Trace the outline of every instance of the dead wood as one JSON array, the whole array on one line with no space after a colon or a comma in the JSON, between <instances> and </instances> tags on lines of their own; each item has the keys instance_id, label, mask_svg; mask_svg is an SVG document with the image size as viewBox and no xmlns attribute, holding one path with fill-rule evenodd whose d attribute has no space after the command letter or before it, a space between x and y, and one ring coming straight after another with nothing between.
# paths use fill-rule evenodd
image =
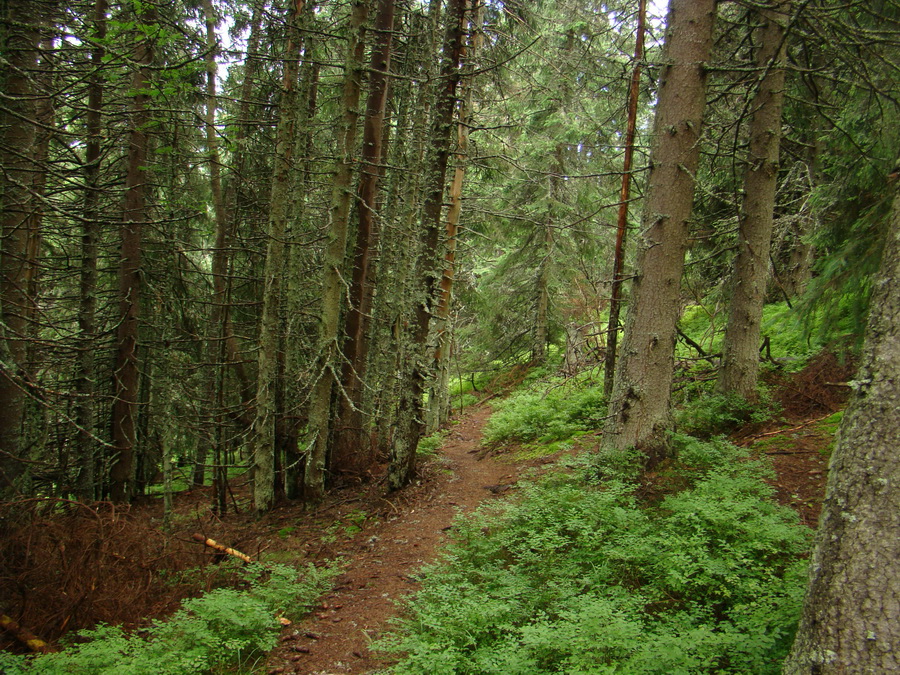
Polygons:
<instances>
[{"instance_id":1,"label":"dead wood","mask_svg":"<svg viewBox=\"0 0 900 675\"><path fill-rule=\"evenodd\" d=\"M221 553L230 555L238 558L246 563L253 563L252 559L247 555L235 549L224 546L211 539L210 539L199 533L196 533L191 536L195 541L199 542Z\"/></svg>"}]
</instances>

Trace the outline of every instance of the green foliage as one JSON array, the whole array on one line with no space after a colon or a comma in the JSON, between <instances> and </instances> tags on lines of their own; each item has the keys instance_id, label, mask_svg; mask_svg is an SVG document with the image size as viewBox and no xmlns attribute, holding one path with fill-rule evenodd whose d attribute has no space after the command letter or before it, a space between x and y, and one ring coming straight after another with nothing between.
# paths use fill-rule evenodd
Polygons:
<instances>
[{"instance_id":1,"label":"green foliage","mask_svg":"<svg viewBox=\"0 0 900 675\"><path fill-rule=\"evenodd\" d=\"M777 410L777 406L765 390L760 390L758 403L751 403L734 394L712 394L704 395L688 403L676 412L676 420L679 430L685 433L706 438L727 432L742 424L763 422L771 418Z\"/></svg>"},{"instance_id":2,"label":"green foliage","mask_svg":"<svg viewBox=\"0 0 900 675\"><path fill-rule=\"evenodd\" d=\"M766 465L739 459L742 452L721 441L707 442L678 436L679 469L689 476L689 488L653 506L639 505L630 484L613 480L603 486L589 485L584 475L593 475L593 462L580 458L580 468L566 474L559 472L525 489L519 502L496 505L458 523L444 561L428 569L422 590L411 603L401 631L381 644L382 648L406 655L392 671L396 674L565 674L777 673L795 631L805 580L805 555L810 532L798 524L795 513L772 502L771 489L761 479Z\"/></svg>"},{"instance_id":3,"label":"green foliage","mask_svg":"<svg viewBox=\"0 0 900 675\"><path fill-rule=\"evenodd\" d=\"M243 661L276 645L279 626L277 616L288 611L307 610L327 587L334 572L310 566L300 578L295 569L284 565L263 566L257 564L246 566L243 571L245 590L222 588L184 602L182 608L165 621L158 622L140 634L131 634L116 626L102 625L79 634L79 642L58 653L32 658L0 655L0 671L11 674L28 672L49 675L75 674L94 675L180 675L190 673L204 673L217 666Z\"/></svg>"},{"instance_id":4,"label":"green foliage","mask_svg":"<svg viewBox=\"0 0 900 675\"><path fill-rule=\"evenodd\" d=\"M534 388L527 388L512 395L495 406L495 411L484 428L484 438L486 443L501 443L517 441L538 441L544 443L567 440L581 432L599 428L605 416L607 403L601 386L590 383L573 384L561 382L545 391Z\"/></svg>"},{"instance_id":5,"label":"green foliage","mask_svg":"<svg viewBox=\"0 0 900 675\"><path fill-rule=\"evenodd\" d=\"M823 325L827 318L824 313L809 316L789 307L784 301L765 305L761 322L761 336L770 338L768 351L781 368L790 371L802 370L808 360L820 352L827 344L827 331ZM723 313L716 315L713 308L697 304L686 308L679 322L682 331L705 349L708 354L717 354L721 352L726 318ZM679 340L676 349L676 356L684 358L697 356L696 350ZM848 323L839 323L840 329L849 331L853 327Z\"/></svg>"},{"instance_id":6,"label":"green foliage","mask_svg":"<svg viewBox=\"0 0 900 675\"><path fill-rule=\"evenodd\" d=\"M419 442L417 449L417 455L420 457L434 456L444 443L449 432L444 429L436 432L428 436L422 437Z\"/></svg>"}]
</instances>

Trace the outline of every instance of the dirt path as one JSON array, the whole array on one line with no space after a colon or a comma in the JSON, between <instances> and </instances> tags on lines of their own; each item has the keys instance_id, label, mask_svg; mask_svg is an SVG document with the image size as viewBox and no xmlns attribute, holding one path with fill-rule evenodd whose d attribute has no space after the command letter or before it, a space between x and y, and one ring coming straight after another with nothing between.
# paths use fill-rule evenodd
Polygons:
<instances>
[{"instance_id":1,"label":"dirt path","mask_svg":"<svg viewBox=\"0 0 900 675\"><path fill-rule=\"evenodd\" d=\"M363 540L349 556L349 561L334 590L310 618L286 630L281 644L268 659L267 673L300 673L308 675L364 674L385 666L386 660L368 650L368 644L390 626L389 619L398 612L394 601L416 590L418 586L413 576L422 565L433 560L456 513L470 511L488 499L494 499L516 480L514 467L489 458L480 460L476 456L480 446L482 428L490 414L489 408L482 406L465 416L452 430L441 452L441 470L435 485L373 529L366 528Z\"/></svg>"}]
</instances>

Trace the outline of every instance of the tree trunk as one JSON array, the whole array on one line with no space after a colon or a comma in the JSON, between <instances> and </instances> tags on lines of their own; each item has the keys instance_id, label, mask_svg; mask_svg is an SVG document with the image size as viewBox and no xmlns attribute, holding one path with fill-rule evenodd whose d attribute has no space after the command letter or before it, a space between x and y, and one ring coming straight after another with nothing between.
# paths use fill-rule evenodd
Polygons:
<instances>
[{"instance_id":1,"label":"tree trunk","mask_svg":"<svg viewBox=\"0 0 900 675\"><path fill-rule=\"evenodd\" d=\"M370 61L369 92L364 130L360 181L358 191L358 218L352 277L348 294L349 300L345 321L341 378L342 395L338 397L335 434L331 460L332 471L336 473L362 473L371 462L363 439L363 385L366 366L365 324L364 317L370 310L371 295L367 291L371 251L375 239L376 215L382 159L383 131L389 79L394 19L394 0L379 0L374 25L374 42Z\"/></svg>"},{"instance_id":2,"label":"tree trunk","mask_svg":"<svg viewBox=\"0 0 900 675\"><path fill-rule=\"evenodd\" d=\"M0 304L0 411L0 497L13 495L18 480L25 472L26 466L23 462L22 427L25 402L27 343L26 339L29 302L27 290L27 253L30 217L34 206L30 191L34 168L32 157L36 140L34 95L31 78L37 65L38 47L38 33L35 18L38 14L38 2L17 1L5 4L2 29L2 56L6 62L2 78L4 102L0 117L0 164L4 170L0 174Z\"/></svg>"},{"instance_id":3,"label":"tree trunk","mask_svg":"<svg viewBox=\"0 0 900 675\"><path fill-rule=\"evenodd\" d=\"M449 418L450 410L449 382L453 335L450 323L450 317L456 269L456 256L462 207L463 185L468 161L469 131L473 107L473 89L476 57L481 45L485 6L482 0L472 0L473 12L471 25L472 33L461 57L465 65L460 87L465 93L459 105L454 173L449 190L449 206L446 218L446 248L434 329L436 345L434 356L435 377L429 392L429 412L425 433L433 433Z\"/></svg>"},{"instance_id":4,"label":"tree trunk","mask_svg":"<svg viewBox=\"0 0 900 675\"><path fill-rule=\"evenodd\" d=\"M95 0L93 21L93 46L91 56L92 75L88 85L88 109L86 114L85 181L84 216L81 227L81 254L78 321L80 337L75 390L79 397L76 404L76 416L77 432L76 439L78 463L80 468L76 485L76 494L80 499L89 501L97 497L95 476L96 444L94 433L96 415L94 398L96 374L94 353L97 330L96 320L98 265L98 242L100 235L100 178L102 143L103 80L100 72L105 54L107 0Z\"/></svg>"},{"instance_id":5,"label":"tree trunk","mask_svg":"<svg viewBox=\"0 0 900 675\"><path fill-rule=\"evenodd\" d=\"M258 373L256 403L256 415L253 427L253 463L254 477L253 502L255 512L269 511L274 503L275 487L275 436L276 414L275 388L277 369L279 306L281 299L281 278L284 272L284 236L290 209L292 169L297 98L296 91L300 61L300 37L299 23L305 0L292 0L289 22L289 36L286 47L281 98L279 104L279 120L276 133L275 164L273 172L267 247L264 276L263 304L258 351Z\"/></svg>"},{"instance_id":6,"label":"tree trunk","mask_svg":"<svg viewBox=\"0 0 900 675\"><path fill-rule=\"evenodd\" d=\"M732 296L723 346L723 359L716 386L720 392L736 395L747 401L756 401L762 312L766 293L778 172L782 109L785 78L784 63L786 55L785 32L791 0L781 0L771 9L759 9L760 27L760 46L756 61L757 67L763 72L751 105L753 110L749 127L749 156L744 181L742 206L739 221L738 251L732 281Z\"/></svg>"},{"instance_id":7,"label":"tree trunk","mask_svg":"<svg viewBox=\"0 0 900 675\"><path fill-rule=\"evenodd\" d=\"M139 392L139 378L137 352L140 314L142 229L147 217L146 197L149 111L147 107L152 47L147 37L138 40L134 53L135 70L130 84L133 94L124 205L121 232L120 264L118 278L119 309L115 359L115 396L112 409L112 444L117 454L110 469L110 496L113 501L129 502L134 494L134 458L136 443L135 419ZM138 21L146 21L150 18L146 12Z\"/></svg>"},{"instance_id":8,"label":"tree trunk","mask_svg":"<svg viewBox=\"0 0 900 675\"><path fill-rule=\"evenodd\" d=\"M676 326L680 305L680 285L699 154L699 141L705 104L706 62L710 55L716 3L712 0L671 0L669 10L650 162L651 166L638 245L636 271L610 408L610 419L603 432L602 447L608 449L638 448L652 462L668 451L669 407L674 365Z\"/></svg>"},{"instance_id":9,"label":"tree trunk","mask_svg":"<svg viewBox=\"0 0 900 675\"><path fill-rule=\"evenodd\" d=\"M629 91L628 110L622 180L618 213L616 241L614 251L613 274L609 311L604 377L604 393L609 397L613 387L617 350L621 303L621 289L623 282L624 251L628 217L633 156L635 143L640 85L640 78L643 56L646 9L646 0L639 0L638 23L633 66Z\"/></svg>"},{"instance_id":10,"label":"tree trunk","mask_svg":"<svg viewBox=\"0 0 900 675\"><path fill-rule=\"evenodd\" d=\"M342 120L338 130L338 147L341 155L337 165L333 182L328 239L325 255L318 356L318 377L311 395L309 411L309 428L314 437L311 450L307 456L304 479L305 497L314 502L324 495L331 403L336 376L341 301L344 290L342 271L346 250L351 202L352 162L357 132L358 110L361 88L361 65L364 52L363 31L369 8L367 0L355 0L351 15L345 67L342 103Z\"/></svg>"},{"instance_id":11,"label":"tree trunk","mask_svg":"<svg viewBox=\"0 0 900 675\"><path fill-rule=\"evenodd\" d=\"M826 494L818 530L816 547L810 562L810 581L798 632L783 671L786 675L849 675L900 672L900 536L900 435L896 417L900 404L900 336L897 331L900 314L900 195L895 194L891 222L880 275L874 286L867 332L853 397L844 414L830 466Z\"/></svg>"},{"instance_id":12,"label":"tree trunk","mask_svg":"<svg viewBox=\"0 0 900 675\"><path fill-rule=\"evenodd\" d=\"M424 399L425 385L430 359L426 362L425 350L442 270L440 250L442 229L441 217L447 168L450 152L457 87L460 79L460 63L465 35L466 0L449 0L447 10L447 28L444 45L439 91L435 105L432 127L430 131L431 155L427 165L430 169L422 213L421 247L413 282L417 286L415 313L410 332L409 370L402 387L402 396L397 415L397 430L391 449L388 483L391 489L398 489L407 484L414 474L416 450L424 428Z\"/></svg>"}]
</instances>

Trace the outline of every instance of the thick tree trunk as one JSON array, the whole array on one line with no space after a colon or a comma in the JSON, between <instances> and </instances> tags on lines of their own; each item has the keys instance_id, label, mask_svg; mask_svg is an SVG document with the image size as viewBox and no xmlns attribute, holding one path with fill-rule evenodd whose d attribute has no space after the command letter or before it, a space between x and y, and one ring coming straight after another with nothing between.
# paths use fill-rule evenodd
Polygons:
<instances>
[{"instance_id":1,"label":"thick tree trunk","mask_svg":"<svg viewBox=\"0 0 900 675\"><path fill-rule=\"evenodd\" d=\"M142 229L147 217L146 198L149 112L147 107L152 47L148 39L142 37L135 47L134 60L136 67L131 84L133 94L124 205L120 235L121 241L118 280L119 309L115 363L115 396L112 409L112 444L117 454L110 469L110 496L113 501L122 502L130 501L134 494L134 465L136 442L136 416L139 392L139 379L137 350L140 315ZM147 20L146 15L138 20Z\"/></svg>"},{"instance_id":2,"label":"thick tree trunk","mask_svg":"<svg viewBox=\"0 0 900 675\"><path fill-rule=\"evenodd\" d=\"M338 397L335 434L331 460L332 471L336 473L362 473L371 462L363 442L364 420L362 412L364 379L366 367L365 316L370 310L371 294L367 292L371 252L376 235L376 217L381 169L384 121L388 90L394 20L394 0L379 0L374 25L374 41L370 63L369 89L364 130L360 181L358 191L358 218L352 277L348 295L349 301L345 321L341 377L342 395Z\"/></svg>"},{"instance_id":3,"label":"thick tree trunk","mask_svg":"<svg viewBox=\"0 0 900 675\"><path fill-rule=\"evenodd\" d=\"M0 113L0 192L0 316L0 450L0 496L11 496L26 467L22 461L22 427L25 404L25 392L27 348L27 316L29 312L27 254L30 218L34 207L30 192L35 167L32 159L36 140L34 94L31 78L37 65L38 35L35 17L39 15L37 2L18 1L4 4L5 16L1 17L2 56L6 62L1 77L4 98L3 109Z\"/></svg>"},{"instance_id":4,"label":"thick tree trunk","mask_svg":"<svg viewBox=\"0 0 900 675\"><path fill-rule=\"evenodd\" d=\"M341 302L344 291L343 267L347 244L351 203L351 186L361 86L361 65L364 53L363 31L369 8L368 0L355 0L351 13L342 98L342 120L338 130L338 147L341 154L337 165L333 182L329 229L325 255L318 356L318 377L311 395L309 411L309 427L314 437L311 450L307 456L304 479L305 497L313 502L324 496L332 394L336 378Z\"/></svg>"},{"instance_id":5,"label":"thick tree trunk","mask_svg":"<svg viewBox=\"0 0 900 675\"><path fill-rule=\"evenodd\" d=\"M791 0L781 0L771 9L758 9L762 24L759 30L760 46L755 63L762 73L758 88L751 104L753 110L749 127L749 155L744 181L743 197L739 223L738 249L732 281L732 296L723 346L723 359L716 386L720 392L736 395L747 401L756 401L762 312L766 294L778 172L782 109L784 95L786 46L785 33Z\"/></svg>"},{"instance_id":6,"label":"thick tree trunk","mask_svg":"<svg viewBox=\"0 0 900 675\"><path fill-rule=\"evenodd\" d=\"M900 195L895 195L890 227L879 278L875 284L860 370L855 380L855 393L845 413L830 464L828 482L814 553L810 562L810 583L793 649L783 668L786 675L854 675L900 672L900 475L900 427L897 423L897 411L900 407L900 217Z\"/></svg>"},{"instance_id":7,"label":"thick tree trunk","mask_svg":"<svg viewBox=\"0 0 900 675\"><path fill-rule=\"evenodd\" d=\"M296 92L300 61L300 39L299 22L305 4L304 0L292 0L289 22L289 36L286 47L281 97L279 104L279 120L276 133L275 164L273 171L267 246L264 275L263 303L258 350L258 374L256 400L256 415L253 427L253 459L254 481L253 497L254 511L263 512L271 510L275 495L276 409L275 390L278 358L278 340L279 308L281 297L281 279L284 272L284 236L290 211L291 185L297 97Z\"/></svg>"},{"instance_id":8,"label":"thick tree trunk","mask_svg":"<svg viewBox=\"0 0 900 675\"><path fill-rule=\"evenodd\" d=\"M699 154L699 141L705 104L705 64L710 55L716 3L712 0L671 0L670 4L650 163L651 167L638 244L636 271L610 408L610 419L604 430L601 447L612 449L638 448L652 461L666 452L670 419L669 407L674 365L676 326L680 305L680 285Z\"/></svg>"},{"instance_id":9,"label":"thick tree trunk","mask_svg":"<svg viewBox=\"0 0 900 675\"><path fill-rule=\"evenodd\" d=\"M410 352L407 357L410 367L402 386L402 397L397 416L397 430L391 447L388 482L391 489L398 489L407 484L414 474L416 450L424 428L424 400L425 384L430 363L425 354L430 322L435 306L442 269L441 260L441 217L447 168L451 147L451 139L457 87L461 76L459 68L465 35L466 0L449 0L447 11L447 28L444 45L439 93L436 101L430 134L431 154L428 164L430 169L422 213L421 240L420 254L413 280L416 288L416 309L410 333Z\"/></svg>"}]
</instances>

